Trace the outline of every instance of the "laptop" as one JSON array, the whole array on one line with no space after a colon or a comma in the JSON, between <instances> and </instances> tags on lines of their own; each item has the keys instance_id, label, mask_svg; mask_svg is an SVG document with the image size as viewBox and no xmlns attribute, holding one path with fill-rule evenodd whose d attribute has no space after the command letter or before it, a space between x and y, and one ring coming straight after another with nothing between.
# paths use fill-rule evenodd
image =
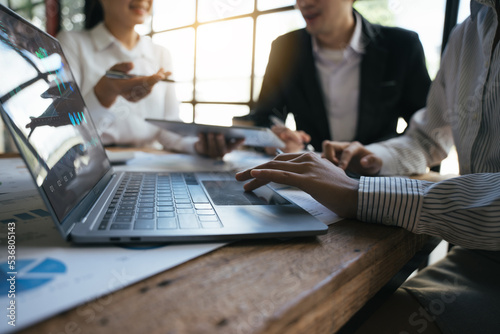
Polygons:
<instances>
[{"instance_id":1,"label":"laptop","mask_svg":"<svg viewBox=\"0 0 500 334\"><path fill-rule=\"evenodd\" d=\"M6 7L0 5L0 112L6 126L10 132L59 231L65 239L77 243L121 243L219 241L235 239L307 236L327 233L327 226L302 209L267 186L250 193L243 191L242 185L226 172L186 173L116 172L111 166L94 125L58 41L29 23Z\"/></svg>"}]
</instances>

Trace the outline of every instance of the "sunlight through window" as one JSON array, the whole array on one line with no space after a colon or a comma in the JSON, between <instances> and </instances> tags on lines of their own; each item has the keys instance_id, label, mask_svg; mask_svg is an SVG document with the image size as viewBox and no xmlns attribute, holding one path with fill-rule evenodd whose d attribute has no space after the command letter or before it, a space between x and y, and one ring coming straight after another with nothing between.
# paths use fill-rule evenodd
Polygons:
<instances>
[{"instance_id":1,"label":"sunlight through window","mask_svg":"<svg viewBox=\"0 0 500 334\"><path fill-rule=\"evenodd\" d=\"M198 32L196 64L197 87L195 88L196 99L200 101L218 101L241 102L250 102L250 85L252 50L252 38L253 20L249 18L232 20L199 26Z\"/></svg>"}]
</instances>

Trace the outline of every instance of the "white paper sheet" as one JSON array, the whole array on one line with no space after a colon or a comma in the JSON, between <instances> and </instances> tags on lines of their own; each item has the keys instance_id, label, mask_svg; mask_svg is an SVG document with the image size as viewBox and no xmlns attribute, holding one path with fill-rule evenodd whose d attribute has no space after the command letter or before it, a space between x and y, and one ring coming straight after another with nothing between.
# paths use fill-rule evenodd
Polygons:
<instances>
[{"instance_id":1,"label":"white paper sheet","mask_svg":"<svg viewBox=\"0 0 500 334\"><path fill-rule=\"evenodd\" d=\"M272 187L280 194L289 199L301 207L326 225L330 225L343 219L327 208L318 202L310 195L296 188L277 184L271 184Z\"/></svg>"}]
</instances>

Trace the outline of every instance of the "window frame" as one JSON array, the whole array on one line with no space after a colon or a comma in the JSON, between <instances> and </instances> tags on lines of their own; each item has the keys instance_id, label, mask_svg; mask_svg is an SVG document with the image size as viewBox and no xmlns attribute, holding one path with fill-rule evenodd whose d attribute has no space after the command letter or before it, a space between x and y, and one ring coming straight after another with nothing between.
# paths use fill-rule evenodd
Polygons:
<instances>
[{"instance_id":1,"label":"window frame","mask_svg":"<svg viewBox=\"0 0 500 334\"><path fill-rule=\"evenodd\" d=\"M258 0L254 0L254 4L253 12L246 14L202 22L198 22L198 10L199 0L195 0L195 22L190 25L186 25L169 29L157 30L153 30L153 19L149 23L149 31L148 36L152 37L156 34L188 28L194 28L194 45L193 86L192 99L179 102L192 105L192 119L196 120L196 105L201 104L226 105L237 105L248 106L249 110L253 109L257 102L254 98L255 84L256 35L258 18L262 15L277 13L295 10L295 6L292 5L265 10L258 10ZM243 18L251 18L253 23L252 40L252 48L249 101L245 102L211 101L199 101L196 97L197 78L196 59L198 35L198 27L205 25L220 22L242 19ZM38 6L45 4L46 8L54 8L51 16L46 9L46 31L54 36L60 28L61 15L60 0L36 0L28 1L25 5L15 8L11 7L13 0L6 0L8 6L15 11L24 10L30 13L29 19L33 19L33 9ZM457 23L457 18L461 0L447 0L444 21L441 52L445 47L452 29Z\"/></svg>"},{"instance_id":2,"label":"window frame","mask_svg":"<svg viewBox=\"0 0 500 334\"><path fill-rule=\"evenodd\" d=\"M194 28L194 54L195 54L193 67L194 71L193 78L193 83L192 100L182 100L180 103L191 104L193 108L192 120L196 120L196 105L200 104L223 105L235 105L248 106L250 111L254 108L257 102L254 100L255 80L256 35L257 25L257 20L260 16L269 14L278 13L295 10L294 5L265 10L258 10L258 1L254 0L254 7L253 12L246 14L239 15L218 19L201 22L198 22L198 8L199 0L196 0L195 7L195 21L193 24L181 26L173 28L154 31L152 19L149 24L150 32L146 35L152 38L155 34L159 34L187 28ZM252 52L251 63L250 86L250 96L249 101L245 102L213 101L201 101L196 98L197 77L196 54L197 54L198 28L205 25L221 22L224 22L241 19L243 18L251 18L253 26L252 29Z\"/></svg>"}]
</instances>

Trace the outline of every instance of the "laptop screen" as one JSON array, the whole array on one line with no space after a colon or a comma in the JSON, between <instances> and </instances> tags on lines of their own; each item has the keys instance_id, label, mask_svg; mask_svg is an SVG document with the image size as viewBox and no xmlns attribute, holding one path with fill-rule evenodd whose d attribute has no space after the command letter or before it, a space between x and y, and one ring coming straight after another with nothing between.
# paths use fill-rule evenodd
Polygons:
<instances>
[{"instance_id":1,"label":"laptop screen","mask_svg":"<svg viewBox=\"0 0 500 334\"><path fill-rule=\"evenodd\" d=\"M43 189L56 215L60 221L81 201L104 175L110 166L99 138L58 42L46 34L12 14L0 5L0 102L2 115L29 167L34 177L36 185Z\"/></svg>"}]
</instances>

